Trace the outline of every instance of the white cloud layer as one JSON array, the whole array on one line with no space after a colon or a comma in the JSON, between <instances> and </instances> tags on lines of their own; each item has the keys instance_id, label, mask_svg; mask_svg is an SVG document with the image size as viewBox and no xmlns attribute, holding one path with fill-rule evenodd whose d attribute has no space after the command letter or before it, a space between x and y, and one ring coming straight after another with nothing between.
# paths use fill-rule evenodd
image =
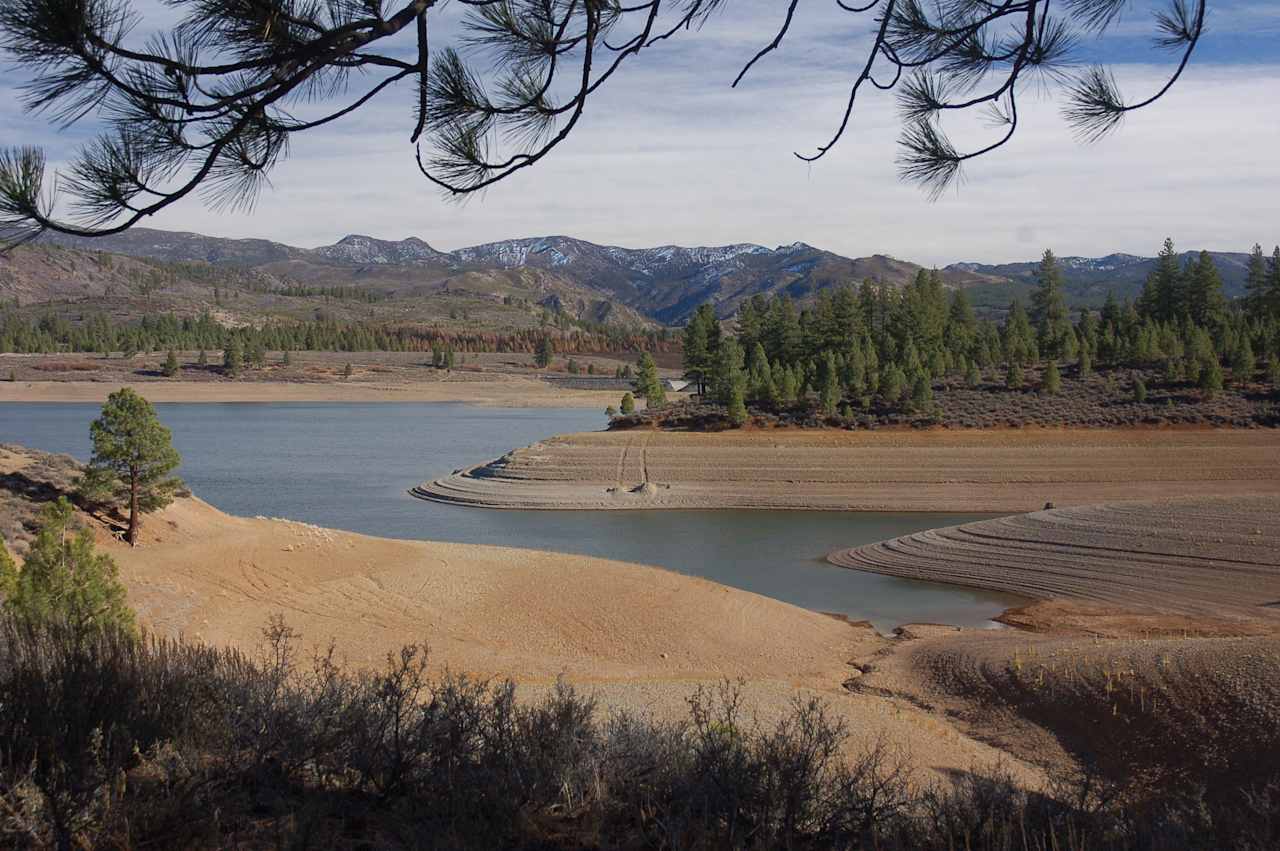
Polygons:
<instances>
[{"instance_id":1,"label":"white cloud layer","mask_svg":"<svg viewBox=\"0 0 1280 851\"><path fill-rule=\"evenodd\" d=\"M737 91L726 86L755 45L767 39L779 15L776 4L747 3L747 13L716 20L703 31L648 54L596 96L571 140L539 164L461 205L445 200L418 174L409 144L411 86L398 89L345 122L294 138L291 154L252 213L215 213L188 199L145 225L316 246L356 232L390 239L416 235L443 249L512 237L564 234L616 245L703 244L749 241L772 245L800 240L850 256L881 252L926 263L1028 259L1047 246L1062 254L1153 253L1167 234L1183 246L1245 251L1253 242L1280 243L1280 218L1275 189L1280 183L1280 116L1273 107L1280 87L1280 65L1194 65L1166 99L1133 116L1119 132L1098 144L1084 147L1071 137L1051 97L1024 104L1021 132L1006 149L970 164L964 185L931 204L917 188L898 182L894 160L899 127L892 100L878 93L859 107L852 130L828 156L810 167L791 156L825 141L840 116L855 55L843 45L840 20L811 19ZM21 79L9 71L0 76L3 143L66 143L43 122L20 114L6 90ZM1123 89L1136 95L1159 87L1168 69L1126 65L1119 73ZM976 136L957 132L957 142L979 142Z\"/></svg>"}]
</instances>

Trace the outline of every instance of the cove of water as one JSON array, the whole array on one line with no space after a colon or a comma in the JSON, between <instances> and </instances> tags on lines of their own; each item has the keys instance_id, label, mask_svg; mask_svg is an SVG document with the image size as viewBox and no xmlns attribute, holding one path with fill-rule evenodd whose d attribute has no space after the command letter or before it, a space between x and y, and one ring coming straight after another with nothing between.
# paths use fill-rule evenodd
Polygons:
<instances>
[{"instance_id":1,"label":"cove of water","mask_svg":"<svg viewBox=\"0 0 1280 851\"><path fill-rule=\"evenodd\" d=\"M983 519L989 515L772 511L503 511L445 505L414 499L406 491L416 484L556 434L602 428L603 414L589 410L486 408L453 403L174 403L155 405L184 461L179 473L195 494L230 514L286 518L373 535L519 547L586 554L665 567L817 610L870 621L883 631L910 621L982 626L1018 599L1004 595L836 568L822 560L827 552L929 528ZM0 440L87 459L90 449L88 425L100 410L96 404L0 403Z\"/></svg>"}]
</instances>

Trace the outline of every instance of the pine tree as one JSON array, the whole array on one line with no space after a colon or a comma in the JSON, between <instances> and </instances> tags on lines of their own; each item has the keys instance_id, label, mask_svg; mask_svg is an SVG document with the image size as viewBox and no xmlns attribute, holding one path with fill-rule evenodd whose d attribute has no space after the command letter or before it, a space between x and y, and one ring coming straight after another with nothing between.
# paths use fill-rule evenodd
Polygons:
<instances>
[{"instance_id":1,"label":"pine tree","mask_svg":"<svg viewBox=\"0 0 1280 851\"><path fill-rule=\"evenodd\" d=\"M1280 358L1273 354L1268 360L1267 369L1267 379L1273 390L1280 390Z\"/></svg>"},{"instance_id":2,"label":"pine tree","mask_svg":"<svg viewBox=\"0 0 1280 851\"><path fill-rule=\"evenodd\" d=\"M738 382L733 386L727 406L727 416L732 426L737 427L743 426L748 421L748 412L745 404L742 383Z\"/></svg>"},{"instance_id":3,"label":"pine tree","mask_svg":"<svg viewBox=\"0 0 1280 851\"><path fill-rule=\"evenodd\" d=\"M1071 333L1069 315L1062 290L1062 276L1057 260L1051 250L1046 250L1036 272L1037 287L1032 296L1031 320L1036 328L1041 355L1051 360L1067 357L1070 344L1068 337Z\"/></svg>"},{"instance_id":4,"label":"pine tree","mask_svg":"<svg viewBox=\"0 0 1280 851\"><path fill-rule=\"evenodd\" d=\"M628 392L623 395L620 404L620 410L622 415L626 416L635 413L635 402L633 394Z\"/></svg>"},{"instance_id":5,"label":"pine tree","mask_svg":"<svg viewBox=\"0 0 1280 851\"><path fill-rule=\"evenodd\" d=\"M1224 381L1221 367L1216 359L1202 366L1197 383L1206 398L1212 398L1222 390Z\"/></svg>"},{"instance_id":6,"label":"pine tree","mask_svg":"<svg viewBox=\"0 0 1280 851\"><path fill-rule=\"evenodd\" d=\"M350 379L353 374L353 366L351 362L347 362L344 367L342 371L342 377L345 379Z\"/></svg>"},{"instance_id":7,"label":"pine tree","mask_svg":"<svg viewBox=\"0 0 1280 851\"><path fill-rule=\"evenodd\" d=\"M1206 251L1201 251L1196 260L1190 265L1186 279L1186 292L1187 312L1194 323L1203 327L1215 327L1221 322L1225 309L1225 302L1222 291L1222 280L1211 255Z\"/></svg>"},{"instance_id":8,"label":"pine tree","mask_svg":"<svg viewBox=\"0 0 1280 851\"><path fill-rule=\"evenodd\" d=\"M927 411L932 407L933 399L933 395L931 383L925 375L917 376L913 384L911 399L913 408L918 411Z\"/></svg>"},{"instance_id":9,"label":"pine tree","mask_svg":"<svg viewBox=\"0 0 1280 851\"><path fill-rule=\"evenodd\" d=\"M1240 386L1251 381L1256 365L1256 358L1247 333L1242 335L1238 344L1233 351L1231 361L1232 381Z\"/></svg>"},{"instance_id":10,"label":"pine tree","mask_svg":"<svg viewBox=\"0 0 1280 851\"><path fill-rule=\"evenodd\" d=\"M104 405L100 417L89 426L93 448L90 463L80 485L82 494L89 503L112 507L127 503L129 523L126 539L131 545L136 545L142 513L156 510L169 504L182 481L170 475L180 462L180 456L171 443L171 433L159 420L152 405L130 388L126 387L111 394Z\"/></svg>"},{"instance_id":11,"label":"pine tree","mask_svg":"<svg viewBox=\"0 0 1280 851\"><path fill-rule=\"evenodd\" d=\"M1061 376L1059 370L1055 361L1050 360L1046 367L1042 378L1043 390L1047 395L1055 396L1060 394L1061 390Z\"/></svg>"},{"instance_id":12,"label":"pine tree","mask_svg":"<svg viewBox=\"0 0 1280 851\"><path fill-rule=\"evenodd\" d=\"M37 533L26 555L22 570L18 571L0 538L0 606L9 613L30 622L55 622L69 625L79 632L88 630L119 629L132 633L135 629L134 616L127 604L126 591L119 581L117 566L108 554L95 552L92 532L85 528L75 529L74 509L64 496L46 505L41 512Z\"/></svg>"},{"instance_id":13,"label":"pine tree","mask_svg":"<svg viewBox=\"0 0 1280 851\"><path fill-rule=\"evenodd\" d=\"M1260 244L1255 244L1250 254L1246 274L1244 303L1246 312L1254 321L1264 321L1271 317L1270 299L1268 291L1267 262Z\"/></svg>"},{"instance_id":14,"label":"pine tree","mask_svg":"<svg viewBox=\"0 0 1280 851\"><path fill-rule=\"evenodd\" d=\"M666 401L664 388L658 376L656 365L650 353L644 351L639 360L637 378L635 383L638 394L646 399L647 406L651 408L663 405Z\"/></svg>"},{"instance_id":15,"label":"pine tree","mask_svg":"<svg viewBox=\"0 0 1280 851\"><path fill-rule=\"evenodd\" d=\"M981 384L981 374L976 364L971 361L967 368L965 379L966 385L972 389L976 389Z\"/></svg>"},{"instance_id":16,"label":"pine tree","mask_svg":"<svg viewBox=\"0 0 1280 851\"><path fill-rule=\"evenodd\" d=\"M227 342L224 351L223 371L229 377L236 378L240 373L243 366L243 347L238 337L233 337Z\"/></svg>"},{"instance_id":17,"label":"pine tree","mask_svg":"<svg viewBox=\"0 0 1280 851\"><path fill-rule=\"evenodd\" d=\"M1161 321L1173 321L1179 319L1185 308L1184 276L1183 271L1179 265L1177 253L1172 240L1167 238L1156 260L1156 266L1149 275L1138 305L1139 313L1145 318Z\"/></svg>"},{"instance_id":18,"label":"pine tree","mask_svg":"<svg viewBox=\"0 0 1280 851\"><path fill-rule=\"evenodd\" d=\"M1019 390L1023 388L1024 384L1024 380L1023 371L1020 363L1014 360L1010 360L1006 374L1006 388L1013 390Z\"/></svg>"},{"instance_id":19,"label":"pine tree","mask_svg":"<svg viewBox=\"0 0 1280 851\"><path fill-rule=\"evenodd\" d=\"M714 354L711 348L711 327L719 328L711 306L703 304L698 307L686 326L683 337L684 348L683 357L683 366L686 379L695 383L698 395L705 395L707 380L712 368Z\"/></svg>"},{"instance_id":20,"label":"pine tree","mask_svg":"<svg viewBox=\"0 0 1280 851\"><path fill-rule=\"evenodd\" d=\"M826 416L830 417L835 415L840 399L840 387L834 357L828 352L825 363L822 390L820 394L820 406L822 411Z\"/></svg>"},{"instance_id":21,"label":"pine tree","mask_svg":"<svg viewBox=\"0 0 1280 851\"><path fill-rule=\"evenodd\" d=\"M1007 362L1021 366L1032 363L1039 358L1034 334L1025 312L1020 302L1015 299L1010 306L1004 329L1003 340L1004 355Z\"/></svg>"},{"instance_id":22,"label":"pine tree","mask_svg":"<svg viewBox=\"0 0 1280 851\"><path fill-rule=\"evenodd\" d=\"M1093 370L1092 359L1088 348L1081 347L1079 355L1078 369L1080 378L1086 378L1091 375Z\"/></svg>"},{"instance_id":23,"label":"pine tree","mask_svg":"<svg viewBox=\"0 0 1280 851\"><path fill-rule=\"evenodd\" d=\"M1134 377L1132 390L1133 394L1133 398L1135 402L1142 403L1146 401L1148 393L1146 385L1141 376L1135 375Z\"/></svg>"},{"instance_id":24,"label":"pine tree","mask_svg":"<svg viewBox=\"0 0 1280 851\"><path fill-rule=\"evenodd\" d=\"M292 365L292 359L290 350L285 349L282 354L282 365L287 367Z\"/></svg>"},{"instance_id":25,"label":"pine tree","mask_svg":"<svg viewBox=\"0 0 1280 851\"><path fill-rule=\"evenodd\" d=\"M550 335L544 335L539 341L535 354L535 363L538 368L545 369L549 367L554 357L554 350Z\"/></svg>"},{"instance_id":26,"label":"pine tree","mask_svg":"<svg viewBox=\"0 0 1280 851\"><path fill-rule=\"evenodd\" d=\"M175 352L172 348L168 350L166 359L162 367L162 374L167 377L173 377L177 375L179 371L179 364Z\"/></svg>"},{"instance_id":27,"label":"pine tree","mask_svg":"<svg viewBox=\"0 0 1280 851\"><path fill-rule=\"evenodd\" d=\"M1268 263L1266 293L1266 305L1268 318L1275 320L1280 319L1280 246L1276 246Z\"/></svg>"},{"instance_id":28,"label":"pine tree","mask_svg":"<svg viewBox=\"0 0 1280 851\"><path fill-rule=\"evenodd\" d=\"M744 359L742 350L736 339L726 338L720 342L711 375L711 394L714 401L727 407L736 388L741 388L745 393L745 376L743 370Z\"/></svg>"}]
</instances>

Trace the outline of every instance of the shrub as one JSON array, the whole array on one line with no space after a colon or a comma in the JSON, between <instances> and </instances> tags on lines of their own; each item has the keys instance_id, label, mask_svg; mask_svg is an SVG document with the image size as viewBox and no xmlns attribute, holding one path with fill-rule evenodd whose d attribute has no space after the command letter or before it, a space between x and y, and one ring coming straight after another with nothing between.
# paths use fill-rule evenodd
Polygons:
<instances>
[{"instance_id":1,"label":"shrub","mask_svg":"<svg viewBox=\"0 0 1280 851\"><path fill-rule=\"evenodd\" d=\"M1045 792L1026 792L1006 772L976 768L939 785L908 784L905 763L883 741L853 752L845 726L816 698L796 698L787 714L771 726L755 721L737 686L700 687L689 697L689 719L666 723L626 714L604 715L594 702L561 681L538 701L519 701L514 684L431 674L424 648L408 645L375 670L346 673L328 651L300 664L293 631L276 619L256 656L106 630L85 636L57 622L38 624L0 617L0 722L7 744L0 752L0 845L21 847L564 848L923 849L1275 847L1280 778L1209 798L1172 776L1141 798L1120 798L1094 775L1066 779Z\"/></svg>"},{"instance_id":2,"label":"shrub","mask_svg":"<svg viewBox=\"0 0 1280 851\"><path fill-rule=\"evenodd\" d=\"M633 394L628 392L623 395L620 404L620 410L623 416L629 415L635 412L635 403Z\"/></svg>"}]
</instances>

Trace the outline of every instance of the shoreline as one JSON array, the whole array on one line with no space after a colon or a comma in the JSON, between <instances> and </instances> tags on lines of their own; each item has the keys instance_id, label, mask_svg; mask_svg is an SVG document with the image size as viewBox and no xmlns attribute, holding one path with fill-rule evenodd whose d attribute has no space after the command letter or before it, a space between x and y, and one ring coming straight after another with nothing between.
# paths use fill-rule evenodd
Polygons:
<instances>
[{"instance_id":1,"label":"shoreline","mask_svg":"<svg viewBox=\"0 0 1280 851\"><path fill-rule=\"evenodd\" d=\"M414 497L468 507L531 510L743 509L1017 514L1044 508L1180 496L1280 495L1280 432L1269 430L1012 429L914 431L773 430L723 433L638 431L583 432L549 438L410 489Z\"/></svg>"},{"instance_id":2,"label":"shoreline","mask_svg":"<svg viewBox=\"0 0 1280 851\"><path fill-rule=\"evenodd\" d=\"M511 377L482 380L444 380L428 382L388 382L208 381L143 380L139 381L0 381L0 402L25 403L102 403L111 392L128 385L153 403L211 403L333 402L344 403L416 402L460 402L489 407L603 409L618 402L618 394L611 391L566 389L554 387L542 380Z\"/></svg>"}]
</instances>

